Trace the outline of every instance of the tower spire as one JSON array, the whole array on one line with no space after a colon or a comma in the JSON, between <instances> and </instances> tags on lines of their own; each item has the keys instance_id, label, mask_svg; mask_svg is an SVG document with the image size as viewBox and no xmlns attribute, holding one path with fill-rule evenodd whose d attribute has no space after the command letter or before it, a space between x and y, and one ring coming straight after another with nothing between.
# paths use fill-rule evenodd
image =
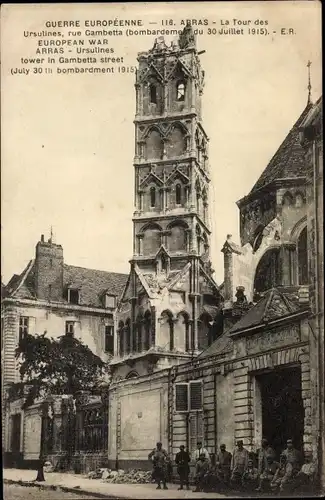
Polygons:
<instances>
[{"instance_id":1,"label":"tower spire","mask_svg":"<svg viewBox=\"0 0 325 500\"><path fill-rule=\"evenodd\" d=\"M308 95L307 104L310 104L311 102L311 88L312 90L311 83L311 72L310 68L312 63L311 62L309 59L307 64L308 72Z\"/></svg>"}]
</instances>

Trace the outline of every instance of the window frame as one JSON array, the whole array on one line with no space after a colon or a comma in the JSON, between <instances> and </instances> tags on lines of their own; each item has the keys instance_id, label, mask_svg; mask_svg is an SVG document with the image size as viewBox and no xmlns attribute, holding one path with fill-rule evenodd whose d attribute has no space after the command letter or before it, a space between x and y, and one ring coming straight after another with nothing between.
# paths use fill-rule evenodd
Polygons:
<instances>
[{"instance_id":1,"label":"window frame","mask_svg":"<svg viewBox=\"0 0 325 500\"><path fill-rule=\"evenodd\" d=\"M183 413L203 412L203 379L195 379L197 380L192 380L188 382L179 382L175 383L174 388L175 386L174 397L174 405L175 413L180 413L185 414ZM201 387L201 408L199 409L193 409L191 406L191 388L190 390L191 385L196 383L200 383ZM187 386L187 409L185 410L177 410L176 388L178 386Z\"/></svg>"},{"instance_id":2,"label":"window frame","mask_svg":"<svg viewBox=\"0 0 325 500\"><path fill-rule=\"evenodd\" d=\"M69 321L65 321L65 335L68 336L74 337L75 333L75 323L77 322L70 320L72 321L67 320ZM71 332L67 330L69 330L68 326L72 326L73 331Z\"/></svg>"},{"instance_id":3,"label":"window frame","mask_svg":"<svg viewBox=\"0 0 325 500\"><path fill-rule=\"evenodd\" d=\"M114 328L114 324L105 324L104 327L104 349L105 353L111 354L114 355L114 335L115 333ZM106 341L107 337L112 337L113 341L112 348L113 349L109 350L105 347L107 347ZM107 329L109 329L114 333L110 334L107 331Z\"/></svg>"},{"instance_id":4,"label":"window frame","mask_svg":"<svg viewBox=\"0 0 325 500\"><path fill-rule=\"evenodd\" d=\"M185 81L183 80L181 80L177 82L176 87L176 98L177 102L184 102L185 100L185 89L186 91ZM181 91L180 89L181 87Z\"/></svg>"},{"instance_id":5,"label":"window frame","mask_svg":"<svg viewBox=\"0 0 325 500\"><path fill-rule=\"evenodd\" d=\"M151 186L149 191L150 195L150 207L151 209L156 208L156 201L157 203L156 196L156 188L155 186Z\"/></svg>"},{"instance_id":6,"label":"window frame","mask_svg":"<svg viewBox=\"0 0 325 500\"><path fill-rule=\"evenodd\" d=\"M104 304L105 308L110 309L115 309L116 307L117 298L116 295L107 293L105 293L104 296ZM114 303L114 305L113 306L107 305L107 301L108 297L109 299L113 299Z\"/></svg>"},{"instance_id":7,"label":"window frame","mask_svg":"<svg viewBox=\"0 0 325 500\"><path fill-rule=\"evenodd\" d=\"M72 288L68 288L68 303L74 305L79 305L80 303L80 290L78 289ZM77 296L77 302L73 301L72 303L71 299L71 292L79 294Z\"/></svg>"},{"instance_id":8,"label":"window frame","mask_svg":"<svg viewBox=\"0 0 325 500\"><path fill-rule=\"evenodd\" d=\"M29 325L30 327L29 321L29 317L27 316L20 315L19 318L19 341L21 341L24 337L24 336L29 334ZM27 325L25 324L21 324L22 322L22 320L27 320Z\"/></svg>"},{"instance_id":9,"label":"window frame","mask_svg":"<svg viewBox=\"0 0 325 500\"><path fill-rule=\"evenodd\" d=\"M178 182L175 186L175 203L177 206L181 206L182 204L182 185ZM178 196L179 193L179 198Z\"/></svg>"},{"instance_id":10,"label":"window frame","mask_svg":"<svg viewBox=\"0 0 325 500\"><path fill-rule=\"evenodd\" d=\"M150 104L157 104L157 87L154 83L150 83L149 86L149 94Z\"/></svg>"}]
</instances>

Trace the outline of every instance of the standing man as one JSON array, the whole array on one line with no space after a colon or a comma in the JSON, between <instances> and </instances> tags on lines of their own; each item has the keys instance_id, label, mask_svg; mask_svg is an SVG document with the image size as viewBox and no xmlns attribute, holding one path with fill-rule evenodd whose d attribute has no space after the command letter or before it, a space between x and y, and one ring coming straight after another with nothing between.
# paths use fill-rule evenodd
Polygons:
<instances>
[{"instance_id":1,"label":"standing man","mask_svg":"<svg viewBox=\"0 0 325 500\"><path fill-rule=\"evenodd\" d=\"M242 485L243 476L247 469L248 465L249 455L248 450L244 448L242 440L238 440L236 445L236 447L233 453L231 465L231 481L232 485L236 487L240 484Z\"/></svg>"},{"instance_id":2,"label":"standing man","mask_svg":"<svg viewBox=\"0 0 325 500\"><path fill-rule=\"evenodd\" d=\"M179 490L183 490L184 483L186 485L186 489L189 490L189 476L190 470L189 465L190 459L191 461L190 455L185 449L184 445L180 445L180 451L176 454L175 461L175 462L177 466L177 471L179 475L180 479L180 485Z\"/></svg>"},{"instance_id":3,"label":"standing man","mask_svg":"<svg viewBox=\"0 0 325 500\"><path fill-rule=\"evenodd\" d=\"M226 445L221 443L220 447L220 451L216 457L216 470L218 478L222 486L225 486L229 484L230 477L231 473L231 468L232 454L226 450Z\"/></svg>"},{"instance_id":4,"label":"standing man","mask_svg":"<svg viewBox=\"0 0 325 500\"><path fill-rule=\"evenodd\" d=\"M204 455L206 460L209 462L210 460L210 456L208 450L202 446L202 442L197 442L197 448L194 453L194 458L195 462L198 462L199 459L202 454Z\"/></svg>"},{"instance_id":5,"label":"standing man","mask_svg":"<svg viewBox=\"0 0 325 500\"><path fill-rule=\"evenodd\" d=\"M261 447L258 451L257 453L258 457L258 472L260 476L263 473L266 468L268 464L267 457L272 456L274 460L275 458L275 452L271 446L268 443L267 439L263 438L261 443Z\"/></svg>"},{"instance_id":6,"label":"standing man","mask_svg":"<svg viewBox=\"0 0 325 500\"><path fill-rule=\"evenodd\" d=\"M162 448L162 443L158 442L155 449L148 455L148 460L152 460L153 466L153 477L157 483L157 489L161 489L161 481L163 484L163 489L168 490L166 482L167 473L168 455L165 449Z\"/></svg>"}]
</instances>

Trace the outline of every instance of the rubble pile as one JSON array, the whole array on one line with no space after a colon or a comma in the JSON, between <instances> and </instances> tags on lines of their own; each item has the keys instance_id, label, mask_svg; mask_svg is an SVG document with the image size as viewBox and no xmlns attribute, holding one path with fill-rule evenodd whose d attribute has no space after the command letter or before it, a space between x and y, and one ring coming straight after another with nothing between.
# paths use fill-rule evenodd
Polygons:
<instances>
[{"instance_id":1,"label":"rubble pile","mask_svg":"<svg viewBox=\"0 0 325 500\"><path fill-rule=\"evenodd\" d=\"M120 469L118 471L109 469L104 469L102 468L95 471L88 472L88 479L102 479L106 482L110 483L123 484L147 484L152 482L152 471L144 471L140 469L134 469L127 471Z\"/></svg>"}]
</instances>

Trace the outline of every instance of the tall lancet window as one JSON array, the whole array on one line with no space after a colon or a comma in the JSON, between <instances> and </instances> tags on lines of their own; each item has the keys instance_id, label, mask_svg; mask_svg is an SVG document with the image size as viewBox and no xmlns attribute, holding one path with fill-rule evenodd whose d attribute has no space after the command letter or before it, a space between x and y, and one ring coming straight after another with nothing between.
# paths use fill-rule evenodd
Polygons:
<instances>
[{"instance_id":1,"label":"tall lancet window","mask_svg":"<svg viewBox=\"0 0 325 500\"><path fill-rule=\"evenodd\" d=\"M177 205L181 205L182 201L182 189L180 184L177 184L176 187L176 203Z\"/></svg>"},{"instance_id":2,"label":"tall lancet window","mask_svg":"<svg viewBox=\"0 0 325 500\"><path fill-rule=\"evenodd\" d=\"M157 88L154 84L150 84L149 88L150 96L150 102L154 104L158 103L157 102Z\"/></svg>"},{"instance_id":3,"label":"tall lancet window","mask_svg":"<svg viewBox=\"0 0 325 500\"><path fill-rule=\"evenodd\" d=\"M150 190L150 205L153 209L156 205L156 189L155 187L151 187Z\"/></svg>"}]
</instances>

